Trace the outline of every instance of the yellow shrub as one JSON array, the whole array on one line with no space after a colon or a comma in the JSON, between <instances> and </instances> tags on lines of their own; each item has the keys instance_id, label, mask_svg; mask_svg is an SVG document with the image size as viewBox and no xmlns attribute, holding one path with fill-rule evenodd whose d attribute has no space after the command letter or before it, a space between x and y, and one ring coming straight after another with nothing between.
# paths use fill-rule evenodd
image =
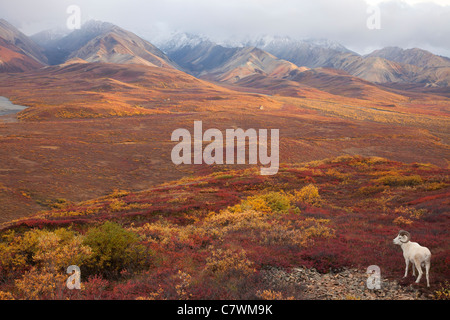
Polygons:
<instances>
[{"instance_id":1,"label":"yellow shrub","mask_svg":"<svg viewBox=\"0 0 450 320\"><path fill-rule=\"evenodd\" d=\"M263 197L256 196L252 196L252 197L247 198L247 200L240 205L243 211L244 210L249 210L247 209L253 210L264 213L271 213L272 211Z\"/></svg>"},{"instance_id":2,"label":"yellow shrub","mask_svg":"<svg viewBox=\"0 0 450 320\"><path fill-rule=\"evenodd\" d=\"M326 226L331 221L328 219L323 219L307 218L309 219L305 219L302 223L301 228L303 232L307 238L312 238L316 237L321 238L331 238L335 237L335 230L331 228Z\"/></svg>"},{"instance_id":3,"label":"yellow shrub","mask_svg":"<svg viewBox=\"0 0 450 320\"><path fill-rule=\"evenodd\" d=\"M70 265L76 265L81 266L91 253L90 248L82 244L83 238L81 235L77 235L72 231L62 228L54 231L40 230L35 230L25 233L24 239L33 245L27 250L32 252L32 259L38 266L52 270L58 270L63 269Z\"/></svg>"},{"instance_id":4,"label":"yellow shrub","mask_svg":"<svg viewBox=\"0 0 450 320\"><path fill-rule=\"evenodd\" d=\"M93 208L89 208L82 210L77 211L71 210L60 210L52 212L50 212L49 216L52 217L63 217L82 216L93 215L99 213L101 207L91 207Z\"/></svg>"},{"instance_id":5,"label":"yellow shrub","mask_svg":"<svg viewBox=\"0 0 450 320\"><path fill-rule=\"evenodd\" d=\"M395 214L396 213L409 216L411 218L415 219L419 219L428 213L429 212L425 209L416 209L412 207L405 207L401 206L395 210Z\"/></svg>"},{"instance_id":6,"label":"yellow shrub","mask_svg":"<svg viewBox=\"0 0 450 320\"><path fill-rule=\"evenodd\" d=\"M110 195L107 196L113 198L118 198L123 197L128 195L129 193L128 191L115 189Z\"/></svg>"},{"instance_id":7,"label":"yellow shrub","mask_svg":"<svg viewBox=\"0 0 450 320\"><path fill-rule=\"evenodd\" d=\"M237 213L226 210L224 210L219 213L210 213L205 220L204 227L209 234L220 237L229 232L245 230L251 230L255 232L270 228L271 224L267 220L267 215L264 213L259 211L249 210Z\"/></svg>"},{"instance_id":8,"label":"yellow shrub","mask_svg":"<svg viewBox=\"0 0 450 320\"><path fill-rule=\"evenodd\" d=\"M446 280L445 283L441 284L439 289L434 292L434 297L432 297L436 300L450 300L450 284L448 280Z\"/></svg>"},{"instance_id":9,"label":"yellow shrub","mask_svg":"<svg viewBox=\"0 0 450 320\"><path fill-rule=\"evenodd\" d=\"M1 274L6 275L7 273L11 273L16 272L24 268L27 264L27 255L21 248L21 244L19 239L14 238L14 232L9 232L10 237L5 234L2 242L0 242L0 258Z\"/></svg>"},{"instance_id":10,"label":"yellow shrub","mask_svg":"<svg viewBox=\"0 0 450 320\"><path fill-rule=\"evenodd\" d=\"M33 230L26 232L22 235L15 235L14 232L7 233L3 236L3 240L0 244L0 263L3 269L10 272L13 272L21 269L29 264L35 264L40 268L46 268L50 270L60 270L71 265L76 265L81 266L86 258L87 259L91 252L89 247L82 245L82 237L67 229L62 228L54 231L40 230Z\"/></svg>"},{"instance_id":11,"label":"yellow shrub","mask_svg":"<svg viewBox=\"0 0 450 320\"><path fill-rule=\"evenodd\" d=\"M406 176L402 176L398 174L395 174L391 175L387 175L379 178L377 181L379 183L390 186L415 186L420 184L423 182L422 178L418 175Z\"/></svg>"},{"instance_id":12,"label":"yellow shrub","mask_svg":"<svg viewBox=\"0 0 450 320\"><path fill-rule=\"evenodd\" d=\"M109 209L113 212L116 212L123 211L125 207L126 209L127 204L123 201L119 199L114 199L109 205Z\"/></svg>"},{"instance_id":13,"label":"yellow shrub","mask_svg":"<svg viewBox=\"0 0 450 320\"><path fill-rule=\"evenodd\" d=\"M432 191L446 188L447 186L448 188L448 184L443 182L431 182L424 185L425 190L430 191Z\"/></svg>"},{"instance_id":14,"label":"yellow shrub","mask_svg":"<svg viewBox=\"0 0 450 320\"><path fill-rule=\"evenodd\" d=\"M317 187L312 184L310 184L300 189L302 190L298 190L294 191L293 196L294 201L306 203L314 205L318 205L320 204L322 200L319 194L319 191Z\"/></svg>"},{"instance_id":15,"label":"yellow shrub","mask_svg":"<svg viewBox=\"0 0 450 320\"><path fill-rule=\"evenodd\" d=\"M170 242L174 234L178 233L178 229L177 226L173 225L168 222L163 221L159 221L155 223L147 223L142 226L136 228L132 227L127 229L138 234L145 240L152 242L166 244Z\"/></svg>"},{"instance_id":16,"label":"yellow shrub","mask_svg":"<svg viewBox=\"0 0 450 320\"><path fill-rule=\"evenodd\" d=\"M242 212L248 210L252 210L268 214L276 212L285 212L290 209L291 203L290 196L283 192L269 192L267 193L248 197L247 199L243 201L239 204L232 207L228 208L229 211L234 212Z\"/></svg>"},{"instance_id":17,"label":"yellow shrub","mask_svg":"<svg viewBox=\"0 0 450 320\"><path fill-rule=\"evenodd\" d=\"M109 204L109 209L113 212L117 212L135 210L141 210L150 208L153 205L148 203L141 204L139 203L126 203L125 201L118 199L113 199Z\"/></svg>"},{"instance_id":18,"label":"yellow shrub","mask_svg":"<svg viewBox=\"0 0 450 320\"><path fill-rule=\"evenodd\" d=\"M146 223L145 225L138 227L133 227L126 229L136 233L144 240L166 246L172 246L178 244L188 243L190 239L193 235L206 235L207 231L203 227L194 225L180 226L171 223L163 220L153 223Z\"/></svg>"}]
</instances>

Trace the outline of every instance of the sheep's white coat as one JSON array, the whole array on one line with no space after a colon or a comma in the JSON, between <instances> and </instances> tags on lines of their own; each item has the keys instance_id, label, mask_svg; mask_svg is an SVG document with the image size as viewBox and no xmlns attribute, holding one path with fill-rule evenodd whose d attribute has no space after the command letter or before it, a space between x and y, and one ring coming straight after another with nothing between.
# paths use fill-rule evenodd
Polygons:
<instances>
[{"instance_id":1,"label":"sheep's white coat","mask_svg":"<svg viewBox=\"0 0 450 320\"><path fill-rule=\"evenodd\" d=\"M398 245L402 248L406 266L404 278L407 277L409 264L410 263L412 264L413 276L415 276L415 270L414 265L418 271L418 275L416 283L419 283L421 278L423 274L422 267L423 266L425 267L426 273L427 286L429 287L429 273L430 267L431 253L429 249L409 240L409 237L403 234L399 233L393 241L394 244Z\"/></svg>"}]
</instances>

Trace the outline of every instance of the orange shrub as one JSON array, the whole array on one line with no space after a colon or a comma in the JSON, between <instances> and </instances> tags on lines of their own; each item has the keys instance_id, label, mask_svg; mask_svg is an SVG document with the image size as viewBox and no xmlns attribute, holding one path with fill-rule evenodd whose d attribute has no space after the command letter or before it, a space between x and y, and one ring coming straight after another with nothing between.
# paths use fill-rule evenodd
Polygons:
<instances>
[{"instance_id":1,"label":"orange shrub","mask_svg":"<svg viewBox=\"0 0 450 320\"><path fill-rule=\"evenodd\" d=\"M207 232L207 233L220 238L227 233L232 232L246 230L250 230L253 232L259 232L267 229L271 227L266 214L262 212L253 210L248 210L237 213L226 210L224 210L219 213L210 213L205 220L203 227Z\"/></svg>"},{"instance_id":2,"label":"orange shrub","mask_svg":"<svg viewBox=\"0 0 450 320\"><path fill-rule=\"evenodd\" d=\"M228 250L209 248L212 249L211 254L206 260L205 270L217 276L223 276L227 274L235 272L241 275L246 276L253 274L256 270L252 267L253 263L247 259L246 252L242 250L238 252L234 252L228 248Z\"/></svg>"},{"instance_id":3,"label":"orange shrub","mask_svg":"<svg viewBox=\"0 0 450 320\"><path fill-rule=\"evenodd\" d=\"M65 282L67 277L66 275L55 273L46 269L39 269L33 268L24 274L21 279L15 280L15 286L18 292L18 298L27 300L54 299L62 299L62 294L66 284Z\"/></svg>"},{"instance_id":4,"label":"orange shrub","mask_svg":"<svg viewBox=\"0 0 450 320\"><path fill-rule=\"evenodd\" d=\"M189 286L191 285L192 277L188 274L179 270L177 276L180 283L175 286L176 291L178 296L178 300L187 300L192 296L191 294L187 292Z\"/></svg>"},{"instance_id":5,"label":"orange shrub","mask_svg":"<svg viewBox=\"0 0 450 320\"><path fill-rule=\"evenodd\" d=\"M263 300L294 300L294 297L290 296L290 297L285 298L282 292L270 290L271 289L267 290L259 290L257 291L256 296Z\"/></svg>"},{"instance_id":6,"label":"orange shrub","mask_svg":"<svg viewBox=\"0 0 450 320\"><path fill-rule=\"evenodd\" d=\"M286 225L275 223L271 228L261 233L261 243L265 245L294 245L302 247L307 245L307 239L304 235L301 230L290 227Z\"/></svg>"},{"instance_id":7,"label":"orange shrub","mask_svg":"<svg viewBox=\"0 0 450 320\"><path fill-rule=\"evenodd\" d=\"M395 219L394 219L393 223L395 223L397 225L404 225L408 226L412 224L413 222L413 221L409 219L402 216L400 216Z\"/></svg>"}]
</instances>

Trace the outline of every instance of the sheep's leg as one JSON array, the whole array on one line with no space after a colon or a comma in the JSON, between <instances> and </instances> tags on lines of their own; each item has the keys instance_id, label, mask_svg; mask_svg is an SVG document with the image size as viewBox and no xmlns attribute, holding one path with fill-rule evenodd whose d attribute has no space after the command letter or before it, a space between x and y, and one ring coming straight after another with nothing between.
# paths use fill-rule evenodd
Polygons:
<instances>
[{"instance_id":1,"label":"sheep's leg","mask_svg":"<svg viewBox=\"0 0 450 320\"><path fill-rule=\"evenodd\" d=\"M415 260L414 262L416 267L418 271L418 276L416 282L417 283L419 283L423 273L420 260L416 259ZM413 267L414 269L414 266Z\"/></svg>"},{"instance_id":2,"label":"sheep's leg","mask_svg":"<svg viewBox=\"0 0 450 320\"><path fill-rule=\"evenodd\" d=\"M429 274L430 266L430 262L429 260L425 262L426 276L427 283L427 287L430 287L429 282Z\"/></svg>"},{"instance_id":3,"label":"sheep's leg","mask_svg":"<svg viewBox=\"0 0 450 320\"><path fill-rule=\"evenodd\" d=\"M407 259L405 259L406 266L404 278L406 278L408 273L409 264L409 260Z\"/></svg>"}]
</instances>

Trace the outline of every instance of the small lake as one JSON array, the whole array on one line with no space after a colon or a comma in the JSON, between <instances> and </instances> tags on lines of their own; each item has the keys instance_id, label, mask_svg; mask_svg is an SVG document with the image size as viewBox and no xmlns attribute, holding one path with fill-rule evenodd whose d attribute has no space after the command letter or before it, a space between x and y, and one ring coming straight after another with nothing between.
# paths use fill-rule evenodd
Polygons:
<instances>
[{"instance_id":1,"label":"small lake","mask_svg":"<svg viewBox=\"0 0 450 320\"><path fill-rule=\"evenodd\" d=\"M17 113L27 108L29 107L18 105L14 105L8 98L1 96L0 97L0 116Z\"/></svg>"}]
</instances>

